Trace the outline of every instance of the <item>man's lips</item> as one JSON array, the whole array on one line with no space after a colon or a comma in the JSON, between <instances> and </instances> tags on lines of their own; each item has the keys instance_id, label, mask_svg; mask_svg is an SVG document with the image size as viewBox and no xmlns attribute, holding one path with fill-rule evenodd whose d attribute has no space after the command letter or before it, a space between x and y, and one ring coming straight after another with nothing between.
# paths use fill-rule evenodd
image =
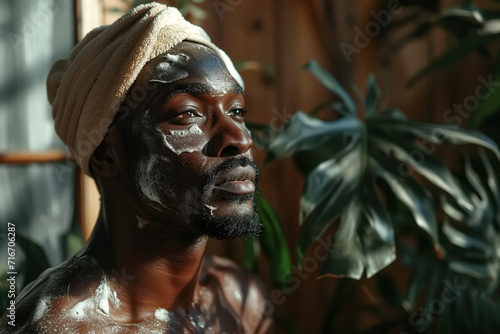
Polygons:
<instances>
[{"instance_id":1,"label":"man's lips","mask_svg":"<svg viewBox=\"0 0 500 334\"><path fill-rule=\"evenodd\" d=\"M250 194L255 192L255 181L256 173L253 167L249 166L242 167L238 166L224 173L218 177L216 183L215 181L214 189L220 190L236 195L243 195Z\"/></svg>"}]
</instances>

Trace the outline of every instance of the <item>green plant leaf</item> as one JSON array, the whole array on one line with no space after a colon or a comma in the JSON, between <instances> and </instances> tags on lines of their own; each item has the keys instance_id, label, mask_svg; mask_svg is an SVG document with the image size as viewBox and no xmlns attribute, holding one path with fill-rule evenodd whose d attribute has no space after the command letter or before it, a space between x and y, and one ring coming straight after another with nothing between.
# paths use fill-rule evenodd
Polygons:
<instances>
[{"instance_id":1,"label":"green plant leaf","mask_svg":"<svg viewBox=\"0 0 500 334\"><path fill-rule=\"evenodd\" d=\"M340 217L340 222L330 256L325 263L321 274L343 275L354 278L360 278L364 269L370 276L394 260L394 242L387 239L377 238L383 229L389 235L394 234L390 216L378 208L385 206L383 202L375 202L378 187L373 180L373 175L386 181L390 189L409 210L418 226L427 234L439 256L444 256L445 251L440 244L432 196L417 180L419 174L454 199L464 209L473 209L472 196L470 192L464 193L463 189L448 167L433 156L436 145L445 143L464 144L473 144L484 147L497 154L496 146L490 139L479 133L453 127L415 122L405 119L396 110L390 113L370 116L366 121L366 135L363 127L358 127L356 132L343 133L349 140L346 144L330 152L331 158L321 163L308 174L301 200L301 217L302 225L298 252L300 260L308 247L324 233L335 219ZM428 152L417 144L416 138L427 140L435 146ZM373 250L366 252L364 245L377 244L382 255L378 256ZM420 160L413 158L415 152L426 152ZM404 175L398 166L410 167L410 172ZM363 193L373 194L366 198L362 197ZM315 123L318 127L323 128L322 123ZM364 161L369 161L368 165L364 166ZM331 136L330 140L340 138Z\"/></svg>"},{"instance_id":2,"label":"green plant leaf","mask_svg":"<svg viewBox=\"0 0 500 334\"><path fill-rule=\"evenodd\" d=\"M273 315L273 319L277 326L278 326L283 329L286 333L293 334L301 334L301 333L298 327L288 318L282 314L278 312L274 312Z\"/></svg>"},{"instance_id":3,"label":"green plant leaf","mask_svg":"<svg viewBox=\"0 0 500 334\"><path fill-rule=\"evenodd\" d=\"M336 79L327 71L322 68L315 60L311 60L303 67L309 71L329 90L338 96L344 103L349 111L354 114L356 110L356 105L354 101Z\"/></svg>"},{"instance_id":4,"label":"green plant leaf","mask_svg":"<svg viewBox=\"0 0 500 334\"><path fill-rule=\"evenodd\" d=\"M473 208L468 208L458 205L453 198L442 198L445 217L442 230L444 239L447 243L449 250L449 268L454 271L474 278L486 280L496 286L499 280L500 256L497 251L500 247L500 235L498 234L500 218L500 213L499 209L500 197L498 186L498 173L494 172L491 160L487 158L483 150L479 150L479 165L473 166L468 155L465 159L465 178L462 182L463 191L470 197L473 204ZM498 167L499 161L495 160Z\"/></svg>"},{"instance_id":5,"label":"green plant leaf","mask_svg":"<svg viewBox=\"0 0 500 334\"><path fill-rule=\"evenodd\" d=\"M481 100L480 104L477 110L472 113L469 126L472 128L476 128L485 120L492 115L500 110L500 89L493 89L490 94L487 98ZM500 72L497 72L494 77L494 82L499 82L500 78Z\"/></svg>"},{"instance_id":6,"label":"green plant leaf","mask_svg":"<svg viewBox=\"0 0 500 334\"><path fill-rule=\"evenodd\" d=\"M26 258L24 265L25 269L24 271L25 277L23 287L37 278L44 271L50 267L50 265L46 256L45 252L42 247L35 242L19 234L16 234L16 243L22 250L25 254Z\"/></svg>"},{"instance_id":7,"label":"green plant leaf","mask_svg":"<svg viewBox=\"0 0 500 334\"><path fill-rule=\"evenodd\" d=\"M469 1L469 2L453 8L444 10L437 14L430 19L433 24L439 23L443 24L443 21L456 20L455 24L469 25L477 27L482 27L485 21L481 11L475 4Z\"/></svg>"},{"instance_id":8,"label":"green plant leaf","mask_svg":"<svg viewBox=\"0 0 500 334\"><path fill-rule=\"evenodd\" d=\"M486 21L486 22L491 21L498 20L498 19L500 16L500 11L494 9L490 10L483 8L481 11L483 16ZM496 0L489 0L491 1L495 1L500 2L500 1Z\"/></svg>"},{"instance_id":9,"label":"green plant leaf","mask_svg":"<svg viewBox=\"0 0 500 334\"><path fill-rule=\"evenodd\" d=\"M359 279L365 269L368 279L395 260L396 256L394 230L390 216L376 191L374 184L378 177L370 167L367 177L364 182L372 185L362 189L358 199L351 202L342 217L338 231L335 237L335 242L330 251L330 256L325 262L321 271L321 275L346 275L353 278Z\"/></svg>"},{"instance_id":10,"label":"green plant leaf","mask_svg":"<svg viewBox=\"0 0 500 334\"><path fill-rule=\"evenodd\" d=\"M361 164L362 146L358 143L362 138L358 135L352 135L351 140L347 145L333 157L317 166L308 176L304 187L300 205L300 219L302 226L299 244L299 255L303 254L308 246L320 236L333 220L341 214L343 209L354 199L362 177L363 169Z\"/></svg>"},{"instance_id":11,"label":"green plant leaf","mask_svg":"<svg viewBox=\"0 0 500 334\"><path fill-rule=\"evenodd\" d=\"M319 145L313 149L305 151L300 151L294 154L293 157L295 164L301 173L306 176L312 171L321 163L329 159L345 146L344 140L340 139L335 141L333 137L332 140L322 145Z\"/></svg>"},{"instance_id":12,"label":"green plant leaf","mask_svg":"<svg viewBox=\"0 0 500 334\"><path fill-rule=\"evenodd\" d=\"M444 54L433 61L427 67L420 71L409 80L406 87L411 87L424 76L435 71L447 68L449 67L459 60L463 59L467 55L472 52L476 51L499 39L500 37L500 33L496 33L470 36L464 39L456 46L448 50Z\"/></svg>"},{"instance_id":13,"label":"green plant leaf","mask_svg":"<svg viewBox=\"0 0 500 334\"><path fill-rule=\"evenodd\" d=\"M492 161L486 156L484 150L480 149L479 152L479 157L481 162L484 167L485 173L486 175L488 195L490 196L490 206L496 213L500 212L500 185L498 173L492 165ZM498 222L500 224L500 219L496 218L499 220ZM500 229L500 225L496 225ZM497 169L498 171L498 164Z\"/></svg>"},{"instance_id":14,"label":"green plant leaf","mask_svg":"<svg viewBox=\"0 0 500 334\"><path fill-rule=\"evenodd\" d=\"M326 236L328 255L319 274L360 278L364 272L370 277L393 261L395 257L394 224L402 224L404 228L411 227L426 236L434 247L434 254L428 253L434 264L444 257L448 260L448 271L469 274L474 271L483 278L485 272L492 274L498 257L483 246L489 243L500 244L499 237L490 229L486 237L483 230L478 231L447 228L444 232L438 228L436 209L440 205L446 216L458 220L465 218L477 227L494 226L500 231L500 199L495 172L499 167L493 165L483 152L490 151L494 161L500 161L500 153L495 143L482 133L444 124L432 124L412 121L395 108L381 114L377 112L378 89L373 77L367 81L366 116L363 122L350 112L333 121L324 121L298 112L270 143L267 161L293 155L297 165L306 177L300 204L300 217L301 227L297 251L300 264L308 249L317 242L324 242L326 233L334 222L337 226L333 241L330 234ZM434 155L438 145L469 145L479 149L483 172L491 184L486 185L484 179L470 164L465 166L465 182L451 171L449 167ZM415 225L408 225L408 220L394 219L386 206L398 199L415 221ZM408 300L414 304L421 285L412 285ZM428 281L428 277L416 275L416 281ZM431 289L438 283L434 280ZM435 273L427 270L426 275Z\"/></svg>"},{"instance_id":15,"label":"green plant leaf","mask_svg":"<svg viewBox=\"0 0 500 334\"><path fill-rule=\"evenodd\" d=\"M374 127L379 128L382 132L394 129L408 133L421 138L435 145L447 144L462 145L475 145L483 147L496 155L500 160L500 151L494 141L486 135L478 131L465 129L451 125L426 123L396 118L391 114L385 114L374 120L370 125ZM380 121L382 117L384 120Z\"/></svg>"},{"instance_id":16,"label":"green plant leaf","mask_svg":"<svg viewBox=\"0 0 500 334\"><path fill-rule=\"evenodd\" d=\"M431 194L411 177L405 178L398 177L398 170L393 161L389 157L378 154L371 154L381 167L380 177L385 179L392 191L396 196L410 211L416 224L424 231L428 234L435 248L440 250L439 242L438 229Z\"/></svg>"},{"instance_id":17,"label":"green plant leaf","mask_svg":"<svg viewBox=\"0 0 500 334\"><path fill-rule=\"evenodd\" d=\"M246 270L256 273L258 268L259 249L258 238L249 238L244 240L243 251L244 253L242 265Z\"/></svg>"},{"instance_id":18,"label":"green plant leaf","mask_svg":"<svg viewBox=\"0 0 500 334\"><path fill-rule=\"evenodd\" d=\"M289 288L283 281L285 277L291 273L291 259L284 231L278 215L260 193L256 193L256 201L257 209L263 225L263 233L260 240L263 250L266 255L269 262L269 268L270 276L275 286L283 291L288 292Z\"/></svg>"},{"instance_id":19,"label":"green plant leaf","mask_svg":"<svg viewBox=\"0 0 500 334\"><path fill-rule=\"evenodd\" d=\"M475 236L468 233L457 228L446 219L443 224L443 234L448 240L450 242L456 246L463 249L471 249L478 250L487 254L493 255L494 251L492 244L487 242L487 240L481 240Z\"/></svg>"},{"instance_id":20,"label":"green plant leaf","mask_svg":"<svg viewBox=\"0 0 500 334\"><path fill-rule=\"evenodd\" d=\"M298 152L312 149L318 145L328 142L333 137L341 135L348 132L354 132L362 125L355 117L344 117L337 121L325 122L299 111L291 118L289 123L282 128L274 138L268 147L268 153L265 164L274 159L283 158L294 154Z\"/></svg>"},{"instance_id":21,"label":"green plant leaf","mask_svg":"<svg viewBox=\"0 0 500 334\"><path fill-rule=\"evenodd\" d=\"M322 235L336 217L342 216L330 257L325 263L322 270L322 274L344 275L355 278L360 278L365 268L369 277L390 263L395 259L395 251L392 222L374 189L373 183L376 176L366 171L366 149L364 145L364 128L358 128L358 133L343 133L350 139L348 143L330 159L318 165L308 176L301 200L301 221L303 225L300 236L298 253L300 262L309 245ZM360 188L360 184L367 184L368 186Z\"/></svg>"},{"instance_id":22,"label":"green plant leaf","mask_svg":"<svg viewBox=\"0 0 500 334\"><path fill-rule=\"evenodd\" d=\"M361 241L357 234L358 232L359 213L361 210L360 203L356 201L350 201L342 212L341 221L335 235L335 241L331 243L328 252L330 256L325 260L321 270L320 275L327 276L327 275L342 276L358 279L362 276L364 269L363 251Z\"/></svg>"},{"instance_id":23,"label":"green plant leaf","mask_svg":"<svg viewBox=\"0 0 500 334\"><path fill-rule=\"evenodd\" d=\"M454 197L448 198L442 198L444 212L455 221L466 222L469 227L476 228L480 228L483 230L491 225L497 228L500 227L500 194L498 187L498 178L489 160L481 149L479 155L482 169L484 170L485 177L481 177L476 171L479 166L475 168L471 166L470 157L466 156L465 163L465 173L466 181L462 187L469 198L471 198L472 207L465 207L457 204Z\"/></svg>"},{"instance_id":24,"label":"green plant leaf","mask_svg":"<svg viewBox=\"0 0 500 334\"><path fill-rule=\"evenodd\" d=\"M466 206L471 207L470 200L462 191L455 178L446 166L433 157L436 145L445 143L460 144L470 144L485 148L492 152L499 158L500 154L495 143L488 137L478 132L445 125L439 126L439 125L408 121L404 122L397 120L386 120L383 122L370 122L369 127L370 131L375 131L380 135L372 141L379 149L391 154L395 155L397 159L408 165L435 185L448 193L458 199L460 204ZM414 140L402 140L405 134L409 134L426 140L428 145L426 147L417 145Z\"/></svg>"},{"instance_id":25,"label":"green plant leaf","mask_svg":"<svg viewBox=\"0 0 500 334\"><path fill-rule=\"evenodd\" d=\"M424 154L420 148L416 147L410 139L404 140L404 137L393 134L385 133L371 139L371 143L384 153L389 156L393 155L397 160L398 170L398 176L404 178L411 177L414 171L424 177L435 186L451 195L456 197L460 204L471 207L470 201L463 193L455 178L447 167L433 156ZM419 152L418 159L411 155Z\"/></svg>"},{"instance_id":26,"label":"green plant leaf","mask_svg":"<svg viewBox=\"0 0 500 334\"><path fill-rule=\"evenodd\" d=\"M374 75L372 73L367 80L367 84L366 91L367 89L367 94L365 102L365 106L366 118L371 117L375 115L377 110L377 106L380 98L380 92L378 87L376 83L376 79Z\"/></svg>"},{"instance_id":27,"label":"green plant leaf","mask_svg":"<svg viewBox=\"0 0 500 334\"><path fill-rule=\"evenodd\" d=\"M350 140L344 148L336 153L332 158L320 164L309 174L304 187L300 208L301 216L301 223L305 223L314 215L314 220L319 220L319 224L323 225L335 218L328 212L318 211L318 208L328 206L332 212L339 212L345 201L350 201L356 190L364 172L362 164L363 158L363 148L359 141L363 140L359 134L353 134ZM324 205L327 202L333 205Z\"/></svg>"},{"instance_id":28,"label":"green plant leaf","mask_svg":"<svg viewBox=\"0 0 500 334\"><path fill-rule=\"evenodd\" d=\"M396 252L393 222L385 206L378 193L375 183L378 178L381 170L373 159L369 159L369 167L367 170L367 176L364 182L369 186L364 186L360 197L363 204L363 209L360 222L358 234L362 243L365 262L366 276L369 278L388 265L396 259Z\"/></svg>"},{"instance_id":29,"label":"green plant leaf","mask_svg":"<svg viewBox=\"0 0 500 334\"><path fill-rule=\"evenodd\" d=\"M338 112L343 115L350 114L351 112L346 108L345 104L339 101L328 101L326 102L321 104L314 109L310 112L310 116L315 116L320 112L325 109L329 109L334 110Z\"/></svg>"}]
</instances>

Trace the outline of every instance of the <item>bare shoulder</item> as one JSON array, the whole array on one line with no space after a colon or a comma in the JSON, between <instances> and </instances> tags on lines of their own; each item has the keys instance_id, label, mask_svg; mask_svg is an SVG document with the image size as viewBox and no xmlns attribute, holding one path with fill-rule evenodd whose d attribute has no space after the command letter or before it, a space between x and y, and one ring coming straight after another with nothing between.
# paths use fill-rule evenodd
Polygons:
<instances>
[{"instance_id":1,"label":"bare shoulder","mask_svg":"<svg viewBox=\"0 0 500 334\"><path fill-rule=\"evenodd\" d=\"M234 262L226 258L212 255L206 255L204 266L206 273L222 292L226 300L239 316L246 333L267 333L271 325L271 315L269 309L267 293L260 279L255 275L244 270Z\"/></svg>"},{"instance_id":2,"label":"bare shoulder","mask_svg":"<svg viewBox=\"0 0 500 334\"><path fill-rule=\"evenodd\" d=\"M21 291L15 301L15 311L10 319L6 313L0 321L0 333L42 333L47 332L41 329L45 324L50 323L50 328L53 329L58 321L62 319L63 310L65 310L83 296L89 293L89 284L93 279L95 268L94 263L87 258L81 258L73 257L55 267L50 268L41 274L39 278L32 282ZM13 323L9 324L13 319Z\"/></svg>"}]
</instances>

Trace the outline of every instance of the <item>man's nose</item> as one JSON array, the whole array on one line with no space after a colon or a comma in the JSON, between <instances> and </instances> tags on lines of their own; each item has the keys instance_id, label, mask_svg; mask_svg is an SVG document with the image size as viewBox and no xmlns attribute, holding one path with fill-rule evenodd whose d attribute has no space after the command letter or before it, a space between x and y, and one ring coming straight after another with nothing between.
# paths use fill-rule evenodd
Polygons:
<instances>
[{"instance_id":1,"label":"man's nose","mask_svg":"<svg viewBox=\"0 0 500 334\"><path fill-rule=\"evenodd\" d=\"M250 133L243 123L234 121L230 116L225 115L218 120L216 133L212 138L209 145L209 156L224 157L234 156L245 153L250 150L253 144Z\"/></svg>"}]
</instances>

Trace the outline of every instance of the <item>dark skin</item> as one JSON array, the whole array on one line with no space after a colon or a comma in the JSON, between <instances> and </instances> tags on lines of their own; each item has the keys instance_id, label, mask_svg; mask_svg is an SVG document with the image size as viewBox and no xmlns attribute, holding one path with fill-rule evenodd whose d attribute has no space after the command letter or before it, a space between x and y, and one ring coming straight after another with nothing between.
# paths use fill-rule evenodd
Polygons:
<instances>
[{"instance_id":1,"label":"dark skin","mask_svg":"<svg viewBox=\"0 0 500 334\"><path fill-rule=\"evenodd\" d=\"M259 281L227 259L205 255L208 237L227 238L252 236L260 231L254 211L254 196L257 173L251 154L252 141L244 122L244 96L241 88L228 72L221 60L209 49L193 43L183 42L167 53L152 60L143 69L109 131L92 156L90 166L101 193L101 212L91 238L78 254L54 269L47 271L23 293L16 306L16 329L5 325L6 318L2 318L2 332L37 333L57 329L62 333L82 333L94 330L98 333L118 332L123 333L265 333L269 329L270 319L264 308L265 296Z\"/></svg>"}]
</instances>

